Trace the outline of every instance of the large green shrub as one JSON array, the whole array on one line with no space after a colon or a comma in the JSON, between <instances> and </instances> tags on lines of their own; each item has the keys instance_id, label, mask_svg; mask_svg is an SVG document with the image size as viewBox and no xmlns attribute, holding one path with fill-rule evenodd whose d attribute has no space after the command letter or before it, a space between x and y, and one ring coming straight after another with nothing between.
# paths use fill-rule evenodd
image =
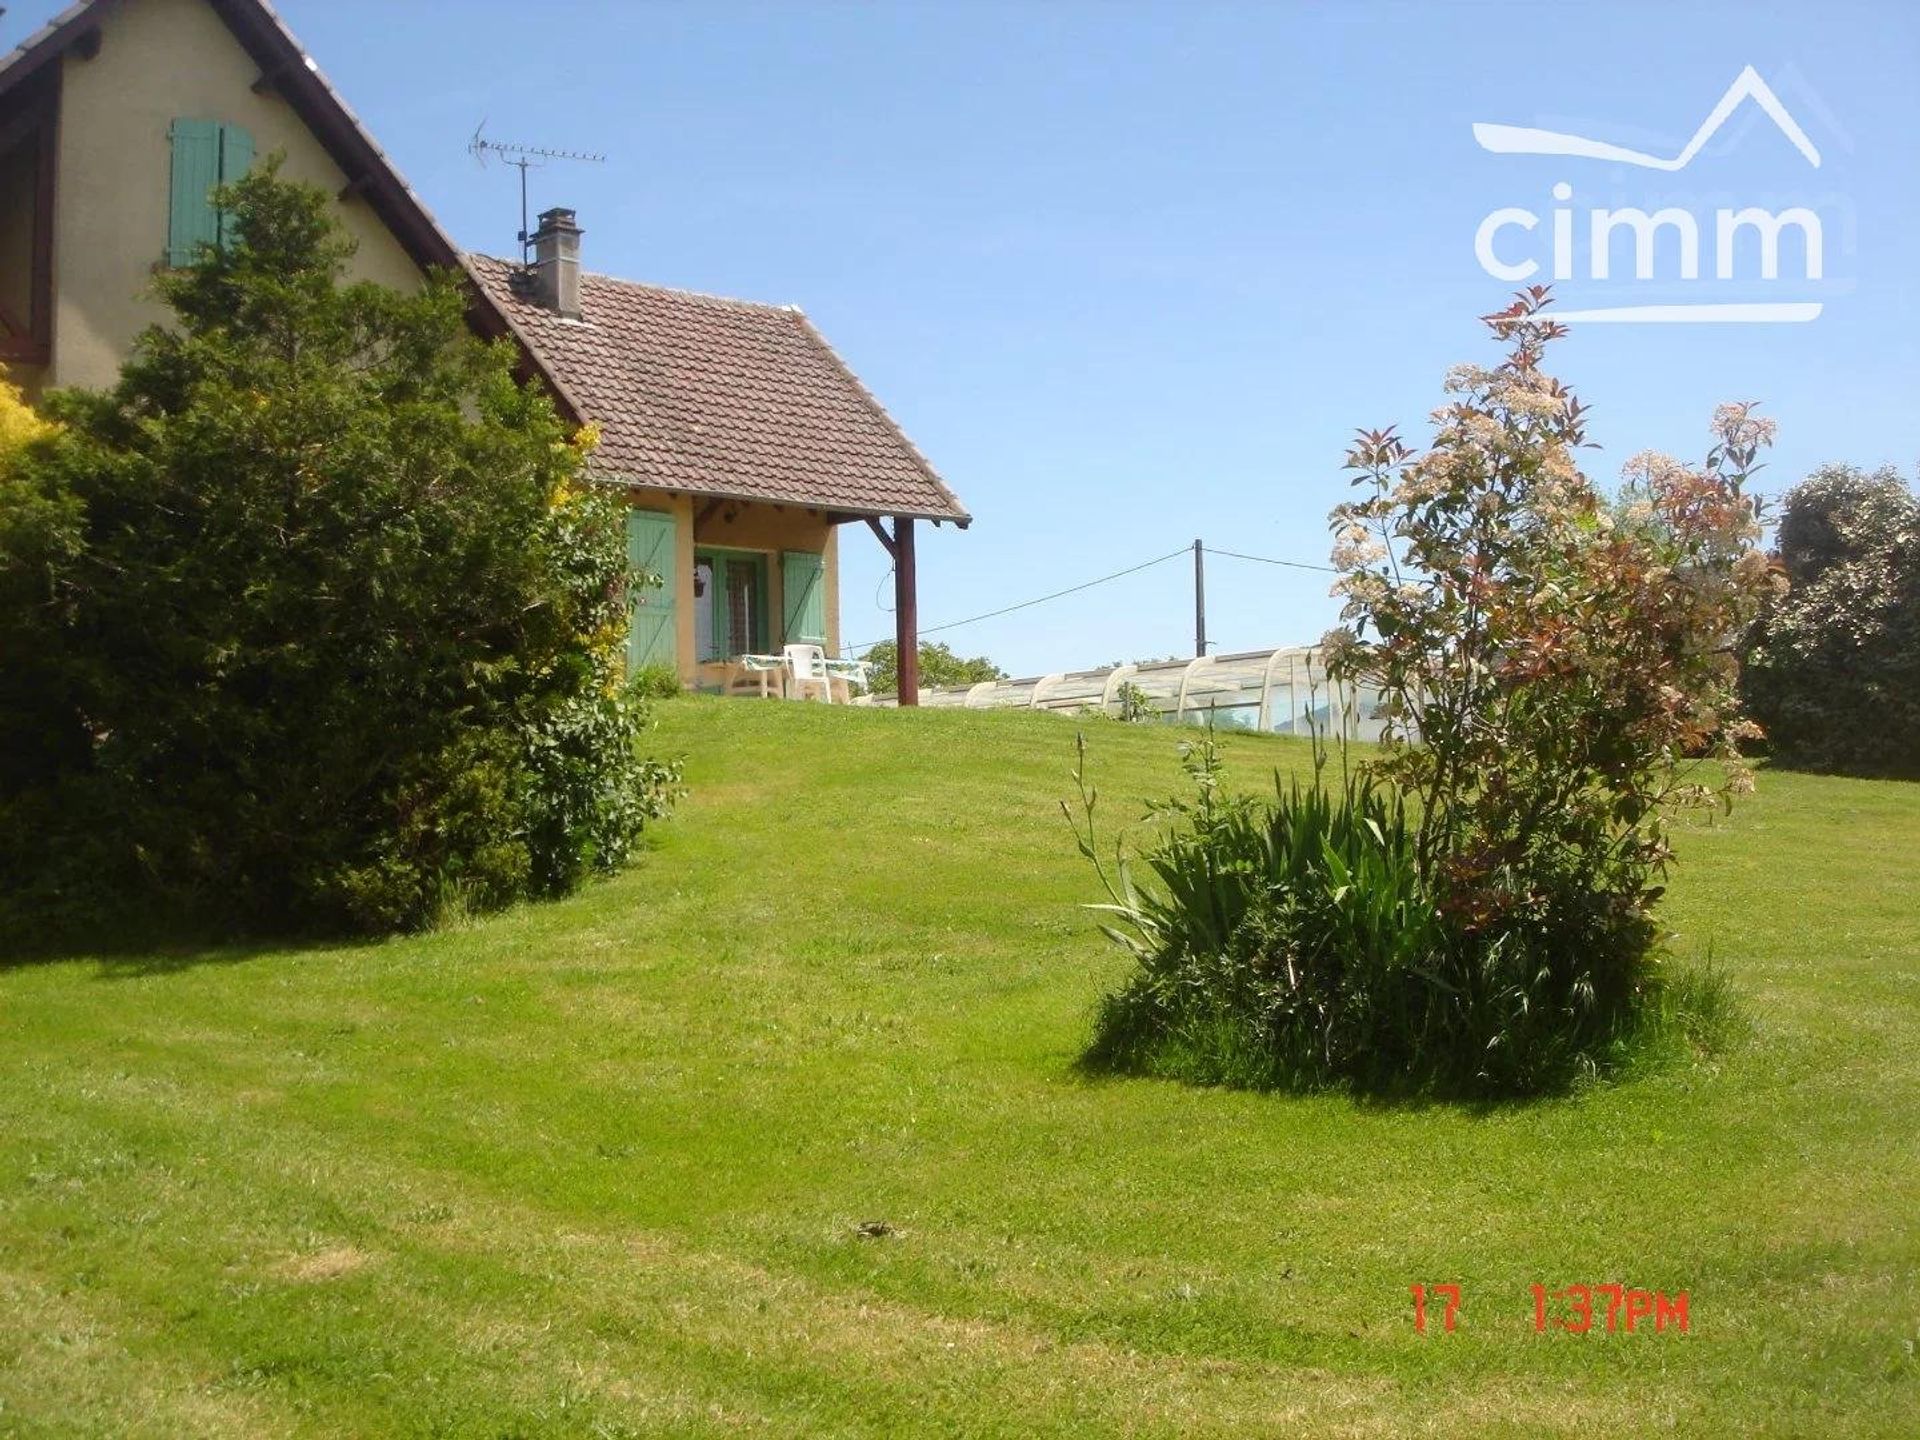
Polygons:
<instances>
[{"instance_id":1,"label":"large green shrub","mask_svg":"<svg viewBox=\"0 0 1920 1440\"><path fill-rule=\"evenodd\" d=\"M1920 778L1920 500L1891 466L1870 474L1848 465L1824 466L1785 495L1777 537L1778 556L1791 588L1769 604L1760 624L1758 644L1743 677L1743 693L1780 763L1858 774Z\"/></svg>"},{"instance_id":2,"label":"large green shrub","mask_svg":"<svg viewBox=\"0 0 1920 1440\"><path fill-rule=\"evenodd\" d=\"M1208 1037L1220 1050L1221 1079L1532 1093L1617 1064L1663 1012L1653 913L1671 858L1665 818L1676 806L1722 804L1751 783L1739 755L1736 646L1776 578L1754 546L1759 520L1744 486L1772 429L1742 405L1715 414L1715 447L1697 470L1653 454L1634 458L1623 493L1610 503L1574 464L1584 440L1582 404L1539 366L1545 346L1564 332L1541 315L1546 292L1531 291L1489 322L1509 353L1498 367L1457 367L1429 449L1416 453L1390 430L1363 432L1348 461L1362 496L1333 512L1345 625L1324 642L1332 679L1377 693L1387 733L1342 792L1284 791L1266 807L1202 805L1147 850L1150 890L1121 877L1119 903L1141 972L1105 1013L1096 1055L1207 1073L1191 1052Z\"/></svg>"},{"instance_id":3,"label":"large green shrub","mask_svg":"<svg viewBox=\"0 0 1920 1440\"><path fill-rule=\"evenodd\" d=\"M249 929L410 927L455 908L491 909L525 896L554 895L619 864L672 796L674 773L637 753L645 716L620 675L629 573L619 498L581 479L583 452L541 391L515 382L511 352L469 335L460 285L443 275L413 295L341 280L349 251L321 190L280 182L271 163L224 195L230 243L157 282L175 320L142 336L115 389L53 394L44 408L58 429L15 450L0 476L0 581L6 600L0 678L0 914L17 940L41 926L172 919Z\"/></svg>"}]
</instances>

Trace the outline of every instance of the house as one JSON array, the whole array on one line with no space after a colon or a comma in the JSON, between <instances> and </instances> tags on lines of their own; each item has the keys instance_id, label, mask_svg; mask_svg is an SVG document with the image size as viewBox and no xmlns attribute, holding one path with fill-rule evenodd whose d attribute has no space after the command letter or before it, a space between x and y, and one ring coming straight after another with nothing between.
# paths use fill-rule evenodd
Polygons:
<instances>
[{"instance_id":1,"label":"house","mask_svg":"<svg viewBox=\"0 0 1920 1440\"><path fill-rule=\"evenodd\" d=\"M546 386L570 421L600 430L592 473L630 494L629 552L666 583L637 597L630 662L671 667L687 684L723 684L734 656L806 641L839 650L838 537L849 524L871 532L893 557L904 702L917 701L915 522L969 524L968 512L799 310L692 294L583 272L574 214L556 209L543 215L528 264L463 253L448 237L264 0L80 0L0 60L0 362L32 398L51 386L111 384L137 333L164 314L147 292L152 274L221 239L212 189L245 173L255 156L280 152L286 177L318 184L336 197L338 219L358 243L353 277L410 288L431 268L463 269L470 282L469 321L481 335L509 337L521 350L523 379Z\"/></svg>"},{"instance_id":2,"label":"house","mask_svg":"<svg viewBox=\"0 0 1920 1440\"><path fill-rule=\"evenodd\" d=\"M896 559L896 579L912 590L914 521L969 523L959 501L800 310L645 285L587 272L581 264L581 230L572 211L556 209L541 215L530 266L476 254L466 261L481 291L600 433L590 469L630 490L629 537L633 560L666 581L639 604L629 652L632 664L668 664L690 682L719 685L729 677L729 657L808 642L839 651L838 535L848 523L866 522Z\"/></svg>"}]
</instances>

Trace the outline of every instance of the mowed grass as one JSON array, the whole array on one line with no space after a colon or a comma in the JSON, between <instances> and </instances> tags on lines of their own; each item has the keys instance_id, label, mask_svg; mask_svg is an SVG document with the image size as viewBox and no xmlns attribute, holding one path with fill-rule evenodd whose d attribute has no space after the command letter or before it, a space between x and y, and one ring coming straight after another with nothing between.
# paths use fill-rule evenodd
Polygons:
<instances>
[{"instance_id":1,"label":"mowed grass","mask_svg":"<svg viewBox=\"0 0 1920 1440\"><path fill-rule=\"evenodd\" d=\"M681 701L663 705L658 746L688 755L692 798L637 869L574 900L390 944L80 958L0 970L0 1434L132 1436L1059 1435L1917 1435L1920 1425L1920 787L1770 774L1732 822L1688 832L1668 909L1680 954L1725 967L1757 1022L1751 1042L1726 1058L1528 1107L1398 1107L1082 1078L1074 1068L1095 999L1123 969L1078 905L1098 897L1060 817L1074 729L1056 718ZM1614 1283L1689 1294L1690 1333L1534 1334L1530 1284ZM1173 731L1095 724L1092 755L1109 821L1177 786ZM1307 759L1297 742L1230 737L1227 758L1246 784ZM1409 1285L1460 1283L1460 1329L1415 1333Z\"/></svg>"}]
</instances>

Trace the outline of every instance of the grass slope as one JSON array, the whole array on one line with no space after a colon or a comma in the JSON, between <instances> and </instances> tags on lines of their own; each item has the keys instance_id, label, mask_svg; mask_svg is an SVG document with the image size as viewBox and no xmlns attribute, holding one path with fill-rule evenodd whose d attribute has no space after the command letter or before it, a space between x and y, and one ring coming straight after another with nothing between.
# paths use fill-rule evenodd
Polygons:
<instances>
[{"instance_id":1,"label":"grass slope","mask_svg":"<svg viewBox=\"0 0 1920 1440\"><path fill-rule=\"evenodd\" d=\"M1534 1435L1640 1433L1912 1436L1920 1426L1920 868L1920 787L1772 775L1733 823L1689 834L1668 911L1684 954L1711 950L1746 992L1759 1032L1730 1060L1527 1108L1414 1110L1075 1077L1092 1001L1121 970L1077 904L1095 897L1053 802L1068 789L1072 728L1051 717L885 712L682 700L663 707L661 745L689 754L693 799L638 869L573 901L387 945L71 960L0 971L0 1435L172 1436L830 1434ZM1690 1293L1691 1334L1533 1334L1530 1283L1611 1282ZM1171 733L1100 724L1093 755L1111 819L1175 785ZM1461 1282L1461 1330L1415 1334L1409 1283ZM1306 758L1294 742L1233 737L1227 757L1247 782Z\"/></svg>"}]
</instances>

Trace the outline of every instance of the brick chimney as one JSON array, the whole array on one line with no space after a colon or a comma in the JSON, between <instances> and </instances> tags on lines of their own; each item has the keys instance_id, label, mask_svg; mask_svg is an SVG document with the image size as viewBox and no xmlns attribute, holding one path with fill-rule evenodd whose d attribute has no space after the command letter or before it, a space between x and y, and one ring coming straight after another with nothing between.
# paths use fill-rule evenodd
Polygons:
<instances>
[{"instance_id":1,"label":"brick chimney","mask_svg":"<svg viewBox=\"0 0 1920 1440\"><path fill-rule=\"evenodd\" d=\"M539 227L531 238L534 255L532 271L532 296L540 303L566 319L579 319L581 314L580 243L581 230L575 222L575 211L565 208L553 208L539 214Z\"/></svg>"}]
</instances>

